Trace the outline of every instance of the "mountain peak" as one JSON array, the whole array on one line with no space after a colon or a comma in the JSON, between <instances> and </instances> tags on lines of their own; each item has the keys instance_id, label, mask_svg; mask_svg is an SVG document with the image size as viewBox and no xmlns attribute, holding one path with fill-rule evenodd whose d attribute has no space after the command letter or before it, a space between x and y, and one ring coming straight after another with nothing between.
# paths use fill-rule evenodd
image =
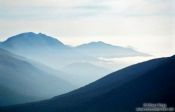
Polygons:
<instances>
[{"instance_id":1,"label":"mountain peak","mask_svg":"<svg viewBox=\"0 0 175 112\"><path fill-rule=\"evenodd\" d=\"M94 42L90 42L86 44L91 44L91 45L93 44L96 45L94 44L99 45L106 45L108 43L106 43L102 41L92 41ZM108 45L109 45L110 44L108 44Z\"/></svg>"},{"instance_id":2,"label":"mountain peak","mask_svg":"<svg viewBox=\"0 0 175 112\"><path fill-rule=\"evenodd\" d=\"M98 50L98 48L105 49L122 49L125 47L116 46L118 45L113 45L106 43L102 41L93 41L95 42L91 42L77 46L77 48L82 48L80 49L85 48L93 48L93 49L97 48Z\"/></svg>"},{"instance_id":3,"label":"mountain peak","mask_svg":"<svg viewBox=\"0 0 175 112\"><path fill-rule=\"evenodd\" d=\"M79 48L84 47L82 48L89 47L114 47L114 46L106 43L102 41L93 41L95 42L91 42L77 46ZM116 47L118 47L117 45Z\"/></svg>"},{"instance_id":4,"label":"mountain peak","mask_svg":"<svg viewBox=\"0 0 175 112\"><path fill-rule=\"evenodd\" d=\"M101 41L95 41L93 42L88 43L90 44L107 44L105 42Z\"/></svg>"},{"instance_id":5,"label":"mountain peak","mask_svg":"<svg viewBox=\"0 0 175 112\"><path fill-rule=\"evenodd\" d=\"M24 33L18 34L14 36L8 38L6 41L14 40L19 39L23 39L21 40L26 39L30 39L28 38L33 39L39 39L37 38L44 39L48 39L49 38L51 40L56 40L56 39L50 36L48 36L42 33L37 33L39 34L32 32L26 32ZM58 40L57 39L57 41L58 41Z\"/></svg>"},{"instance_id":6,"label":"mountain peak","mask_svg":"<svg viewBox=\"0 0 175 112\"><path fill-rule=\"evenodd\" d=\"M17 47L18 45L18 47L31 46L35 46L36 48L36 46L40 47L38 46L43 47L43 46L45 47L49 46L62 47L64 46L64 44L55 38L52 37L44 34L42 33L26 32L24 33L18 34L9 38L5 41L3 43L4 45L9 46Z\"/></svg>"},{"instance_id":7,"label":"mountain peak","mask_svg":"<svg viewBox=\"0 0 175 112\"><path fill-rule=\"evenodd\" d=\"M38 35L39 33L38 34L34 32L23 32L25 33L21 33L11 37L7 39L7 40L13 37L24 37L22 38L27 37L34 37Z\"/></svg>"}]
</instances>

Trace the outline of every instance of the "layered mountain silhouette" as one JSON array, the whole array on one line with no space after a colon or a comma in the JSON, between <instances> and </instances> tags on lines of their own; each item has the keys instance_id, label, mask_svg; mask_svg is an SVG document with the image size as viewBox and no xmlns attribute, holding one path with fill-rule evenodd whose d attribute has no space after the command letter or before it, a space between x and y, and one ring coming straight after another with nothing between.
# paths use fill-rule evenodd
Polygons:
<instances>
[{"instance_id":1,"label":"layered mountain silhouette","mask_svg":"<svg viewBox=\"0 0 175 112\"><path fill-rule=\"evenodd\" d=\"M22 57L9 52L2 49L0 49L0 100L0 105L8 105L12 104L23 103L31 101L41 100L52 97L59 94L62 94L71 90L75 88L73 85L63 79L59 77L57 77L59 73L59 75L65 75L61 72L56 72L50 68L36 62L34 64L34 62Z\"/></svg>"},{"instance_id":2,"label":"layered mountain silhouette","mask_svg":"<svg viewBox=\"0 0 175 112\"><path fill-rule=\"evenodd\" d=\"M117 46L113 46L102 42L94 42L86 44L81 45L76 47L71 47L67 45L64 44L58 40L54 38L41 33L35 34L37 33L29 32L28 32L16 35L9 38L0 45L1 48L5 49L14 53L28 58L50 66L56 69L61 68L65 66L70 64L79 62L84 61L92 62L97 61L99 57L117 57L138 56L143 56L144 54L134 50L135 49L121 47Z\"/></svg>"},{"instance_id":3,"label":"layered mountain silhouette","mask_svg":"<svg viewBox=\"0 0 175 112\"><path fill-rule=\"evenodd\" d=\"M0 43L0 48L4 49L13 53L14 54L24 57L28 60L26 61L34 62L38 62L32 64L36 66L39 62L40 64L41 65L36 67L46 68L43 70L49 70L49 68L55 69L54 74L52 69L48 72L55 75L64 80L72 82L76 87L77 88L84 85L94 81L113 71L114 70L109 70L105 68L107 66L101 67L99 67L100 60L99 57L122 57L143 55L143 53L141 53L132 49L123 47L115 46L101 42L93 42L75 47L71 47L65 44L53 37L40 33L26 32L27 33L22 33L11 37L9 38L5 41ZM60 73L60 69L63 72L65 73ZM47 65L47 67L43 67L43 65ZM60 75L60 74L64 74L65 75ZM93 63L93 65L91 64L89 63ZM86 63L81 63L84 62Z\"/></svg>"},{"instance_id":4,"label":"layered mountain silhouette","mask_svg":"<svg viewBox=\"0 0 175 112\"><path fill-rule=\"evenodd\" d=\"M161 58L152 60L141 63L131 66L110 74L86 86L66 94L61 95L44 101L13 106L1 108L1 111L6 112L31 112L35 111L40 112L59 112L57 111L64 112L135 112L135 108L142 106L143 103L165 103L170 107L174 107L175 101L175 83L174 85L175 79L175 68L174 70L175 62L175 56L171 56L173 57Z\"/></svg>"}]
</instances>

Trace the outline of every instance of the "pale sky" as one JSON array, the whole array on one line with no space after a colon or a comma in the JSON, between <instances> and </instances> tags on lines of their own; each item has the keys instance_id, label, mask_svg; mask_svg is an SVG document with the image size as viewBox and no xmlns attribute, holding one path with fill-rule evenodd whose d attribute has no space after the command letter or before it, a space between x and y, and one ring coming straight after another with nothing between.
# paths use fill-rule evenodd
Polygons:
<instances>
[{"instance_id":1,"label":"pale sky","mask_svg":"<svg viewBox=\"0 0 175 112\"><path fill-rule=\"evenodd\" d=\"M0 39L3 40L13 35L24 32L40 32L56 37L61 41L69 45L76 45L92 41L103 41L111 44L125 46L131 46L137 50L155 55L167 56L175 53L175 0L0 0Z\"/></svg>"}]
</instances>

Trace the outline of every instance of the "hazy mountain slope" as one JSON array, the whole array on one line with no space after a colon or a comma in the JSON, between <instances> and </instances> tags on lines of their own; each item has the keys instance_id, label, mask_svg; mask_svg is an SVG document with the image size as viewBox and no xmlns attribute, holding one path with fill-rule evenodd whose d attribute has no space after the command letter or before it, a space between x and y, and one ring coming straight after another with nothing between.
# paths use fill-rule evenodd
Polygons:
<instances>
[{"instance_id":1,"label":"hazy mountain slope","mask_svg":"<svg viewBox=\"0 0 175 112\"><path fill-rule=\"evenodd\" d=\"M32 101L36 101L42 98L35 96L31 96L23 94L19 93L21 92L18 93L17 91L9 89L8 87L4 87L0 85L0 91L1 89L0 96L0 106L9 105L20 103L30 102Z\"/></svg>"},{"instance_id":2,"label":"hazy mountain slope","mask_svg":"<svg viewBox=\"0 0 175 112\"><path fill-rule=\"evenodd\" d=\"M113 70L109 70L105 68L89 63L85 62L81 62L77 63L73 63L62 68L61 70L67 73L71 74L71 76L67 76L66 80L67 79L68 80L79 87L84 86L82 85L86 85L98 79L99 79L107 74L108 74Z\"/></svg>"},{"instance_id":3,"label":"hazy mountain slope","mask_svg":"<svg viewBox=\"0 0 175 112\"><path fill-rule=\"evenodd\" d=\"M175 102L175 83L174 85L175 79L175 68L174 70L175 62L175 56L172 57L156 59L145 62L131 66L113 73L95 82L84 87L69 93L52 98L52 99L34 103L20 105L3 108L0 109L5 112L31 112L35 111L40 112L59 112L57 111L66 112L117 112L115 111L124 112L135 112L135 108L142 105L142 103L148 103L146 102L157 103L166 103L169 107L174 106Z\"/></svg>"},{"instance_id":4,"label":"hazy mountain slope","mask_svg":"<svg viewBox=\"0 0 175 112\"><path fill-rule=\"evenodd\" d=\"M119 57L123 57L138 56L148 56L148 55L137 51L131 48L128 48L117 46L112 45L104 43L105 42L98 41L100 42L91 42L86 44L82 44L82 45L76 47L75 49L80 52L87 55L97 57L116 57L114 58Z\"/></svg>"},{"instance_id":5,"label":"hazy mountain slope","mask_svg":"<svg viewBox=\"0 0 175 112\"><path fill-rule=\"evenodd\" d=\"M34 98L31 100L30 100L31 98L25 101L32 101L34 99L35 99L39 100L49 98L54 96L60 94L67 92L73 89L74 88L71 84L64 80L60 78L55 76L57 74L50 73L43 69L46 69L41 67L39 68L37 67L28 62L23 58L19 56L13 54L2 49L0 49L0 87L2 87L4 88L0 88L0 90L12 91L16 94L11 93L11 92L8 94L4 94L3 98L1 98L3 96L0 96L0 98L5 100L6 98L10 100L8 104L15 103L15 102L16 100L17 99L13 99L14 98L19 98L19 96L13 96L13 97L10 95L20 94L22 99L23 96L31 96ZM22 103L24 100L18 100L16 103ZM12 100L8 98L12 97ZM2 91L1 94L3 94Z\"/></svg>"}]
</instances>

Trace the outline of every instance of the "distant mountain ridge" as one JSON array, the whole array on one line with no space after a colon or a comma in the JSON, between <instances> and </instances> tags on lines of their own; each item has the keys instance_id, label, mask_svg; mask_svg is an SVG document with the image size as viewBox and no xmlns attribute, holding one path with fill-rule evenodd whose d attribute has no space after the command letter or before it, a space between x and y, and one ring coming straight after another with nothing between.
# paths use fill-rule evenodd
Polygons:
<instances>
[{"instance_id":1,"label":"distant mountain ridge","mask_svg":"<svg viewBox=\"0 0 175 112\"><path fill-rule=\"evenodd\" d=\"M174 70L175 62L175 56L170 57L155 59L133 65L118 71L110 74L97 81L90 84L86 86L66 94L61 95L45 101L32 103L13 106L1 108L2 112L30 112L34 111L41 112L59 112L57 111L66 112L123 112L135 112L137 107L142 107L143 103L160 103L167 104L168 107L174 107L175 101L175 83L174 85L175 79L175 68Z\"/></svg>"},{"instance_id":2,"label":"distant mountain ridge","mask_svg":"<svg viewBox=\"0 0 175 112\"><path fill-rule=\"evenodd\" d=\"M95 42L91 42L77 46L77 48L81 48L85 47L83 48L89 47L93 47L91 48L98 47L96 48L101 47L103 48L108 47L114 48L117 47L121 48L123 47L111 45L103 42L101 41L97 41Z\"/></svg>"},{"instance_id":3,"label":"distant mountain ridge","mask_svg":"<svg viewBox=\"0 0 175 112\"><path fill-rule=\"evenodd\" d=\"M92 42L85 44L80 45L76 47L77 50L85 54L96 57L105 57L109 58L124 57L139 56L148 56L148 54L144 53L142 53L131 48L124 47L112 45L105 43L101 41L97 41L99 42Z\"/></svg>"}]
</instances>

